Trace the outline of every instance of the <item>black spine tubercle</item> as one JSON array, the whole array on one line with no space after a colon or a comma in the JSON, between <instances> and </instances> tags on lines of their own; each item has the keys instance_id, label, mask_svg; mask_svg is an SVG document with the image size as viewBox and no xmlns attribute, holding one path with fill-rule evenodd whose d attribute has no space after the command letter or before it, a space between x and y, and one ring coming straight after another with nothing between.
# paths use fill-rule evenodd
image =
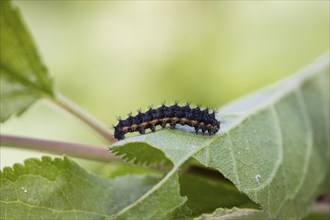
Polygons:
<instances>
[{"instance_id":1,"label":"black spine tubercle","mask_svg":"<svg viewBox=\"0 0 330 220\"><path fill-rule=\"evenodd\" d=\"M146 129L150 129L153 133L155 131L155 127L159 125L164 129L168 123L171 129L175 128L176 124L187 125L195 128L196 134L200 129L203 133L207 133L210 135L217 133L220 128L220 123L215 117L215 111L210 112L208 108L202 110L200 105L194 108L190 107L190 102L183 106L179 106L177 102L170 106L166 106L164 102L160 107L156 108L149 107L149 109L144 113L139 110L136 116L134 116L130 113L127 118L128 119L123 120L119 118L118 123L114 128L114 135L116 139L121 140L125 138L125 134L129 132L133 132L137 131L141 134L144 134Z\"/></svg>"}]
</instances>

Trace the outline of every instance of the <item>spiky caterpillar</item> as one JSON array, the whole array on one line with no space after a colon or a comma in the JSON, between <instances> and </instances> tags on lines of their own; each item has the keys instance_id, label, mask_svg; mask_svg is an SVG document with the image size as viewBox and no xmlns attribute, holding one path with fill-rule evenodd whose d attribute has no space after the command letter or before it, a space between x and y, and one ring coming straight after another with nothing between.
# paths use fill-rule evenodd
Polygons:
<instances>
[{"instance_id":1,"label":"spiky caterpillar","mask_svg":"<svg viewBox=\"0 0 330 220\"><path fill-rule=\"evenodd\" d=\"M214 110L211 114L207 108L203 110L199 107L191 108L189 104L180 107L177 103L171 106L167 106L164 104L158 108L155 109L151 108L143 114L140 110L136 116L130 115L127 119L123 120L119 119L119 123L114 127L114 135L116 139L121 140L125 138L125 134L129 132L133 132L137 131L141 134L145 134L145 130L149 129L153 132L155 132L156 126L160 125L163 128L165 128L167 124L170 124L170 128L173 129L175 128L176 124L187 125L195 128L196 134L200 129L204 135L205 131L210 135L217 133L220 127L220 122L215 118L215 114Z\"/></svg>"},{"instance_id":2,"label":"spiky caterpillar","mask_svg":"<svg viewBox=\"0 0 330 220\"><path fill-rule=\"evenodd\" d=\"M119 123L114 127L114 137L119 140L123 140L125 138L125 134L129 132L133 132L137 131L141 134L145 134L145 130L149 129L153 132L155 132L156 126L160 125L163 128L165 128L167 124L170 124L170 128L173 129L175 128L176 124L187 125L195 128L196 134L200 129L204 135L205 131L210 135L216 134L220 127L220 123L215 117L215 113L214 111L210 113L208 108L203 110L199 107L191 108L189 104L183 106L179 106L176 102L173 106L167 106L164 104L158 108L155 109L151 108L143 114L140 110L136 116L129 115L127 119L123 120L119 119Z\"/></svg>"}]
</instances>

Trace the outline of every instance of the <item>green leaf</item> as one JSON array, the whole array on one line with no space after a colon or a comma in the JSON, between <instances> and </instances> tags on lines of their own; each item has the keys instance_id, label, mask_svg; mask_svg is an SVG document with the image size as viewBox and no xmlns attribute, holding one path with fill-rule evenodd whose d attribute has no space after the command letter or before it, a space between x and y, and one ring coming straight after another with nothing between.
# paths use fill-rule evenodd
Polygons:
<instances>
[{"instance_id":1,"label":"green leaf","mask_svg":"<svg viewBox=\"0 0 330 220\"><path fill-rule=\"evenodd\" d=\"M204 214L197 218L194 219L196 220L204 220L225 219L250 220L265 220L269 219L267 215L264 211L253 209L240 209L235 207L231 209L221 208L217 209L216 211L210 214Z\"/></svg>"},{"instance_id":2,"label":"green leaf","mask_svg":"<svg viewBox=\"0 0 330 220\"><path fill-rule=\"evenodd\" d=\"M126 207L144 194L159 180L159 176L143 175L130 175L109 179L101 178L88 173L68 158L51 160L49 157L43 157L42 161L35 159L29 159L25 161L24 165L16 164L13 168L5 168L0 173L1 192L0 195L0 219L109 219L120 210Z\"/></svg>"},{"instance_id":3,"label":"green leaf","mask_svg":"<svg viewBox=\"0 0 330 220\"><path fill-rule=\"evenodd\" d=\"M265 211L252 209L240 208L235 207L230 209L224 208L220 208L214 211L213 213L209 214L204 214L194 219L197 220L216 220L214 219L222 220L226 219L231 220L267 220L270 218L269 217ZM328 212L312 212L307 216L302 219L307 220L328 220L330 216Z\"/></svg>"},{"instance_id":4,"label":"green leaf","mask_svg":"<svg viewBox=\"0 0 330 220\"><path fill-rule=\"evenodd\" d=\"M1 87L1 114L0 121L3 122L8 119L11 115L18 115L25 111L31 104L41 97L53 95L52 85L52 81L48 75L44 66L41 61L30 35L24 25L18 10L13 8L11 1L1 1L1 30L0 35L1 39L0 43L1 53L0 71Z\"/></svg>"},{"instance_id":5,"label":"green leaf","mask_svg":"<svg viewBox=\"0 0 330 220\"><path fill-rule=\"evenodd\" d=\"M162 175L163 173L159 170L143 166L136 166L132 164L125 163L119 162L112 162L105 165L103 163L100 167L96 167L97 170L95 170L96 174L102 176L102 177L113 178L126 175L133 174L141 175L144 174L149 174Z\"/></svg>"},{"instance_id":6,"label":"green leaf","mask_svg":"<svg viewBox=\"0 0 330 220\"><path fill-rule=\"evenodd\" d=\"M204 213L210 213L219 207L234 208L232 207L249 208L259 209L259 206L252 202L248 197L237 190L237 188L230 183L223 180L209 178L187 173L180 176L180 191L181 195L186 196L188 199L183 208L181 206L176 214L177 218L181 217L190 216L198 216Z\"/></svg>"},{"instance_id":7,"label":"green leaf","mask_svg":"<svg viewBox=\"0 0 330 220\"><path fill-rule=\"evenodd\" d=\"M190 158L194 158L204 165L217 170L236 185L238 189L246 194L268 212L272 218L301 218L307 214L310 206L320 191L329 185L329 83L329 53L300 73L269 87L229 104L220 110L216 117L221 121L221 128L217 135L213 136L195 135L193 129L184 127L174 130L167 129L144 135L136 136L116 143L110 148L117 154L132 154L131 150L135 144L139 147L143 146L144 152L134 150L134 156L139 160L153 148L161 150L166 158L174 164L172 171L167 175L172 175L186 161ZM161 187L167 183L163 180L155 187ZM143 206L143 200L135 205ZM131 212L128 207L124 212ZM147 193L152 195L152 190ZM172 197L173 193L166 196Z\"/></svg>"},{"instance_id":8,"label":"green leaf","mask_svg":"<svg viewBox=\"0 0 330 220\"><path fill-rule=\"evenodd\" d=\"M174 168L170 173L151 189L145 194L133 203L128 206L117 213L114 217L116 219L170 219L174 211L185 203L187 199L180 196L180 188L178 178L178 173Z\"/></svg>"}]
</instances>

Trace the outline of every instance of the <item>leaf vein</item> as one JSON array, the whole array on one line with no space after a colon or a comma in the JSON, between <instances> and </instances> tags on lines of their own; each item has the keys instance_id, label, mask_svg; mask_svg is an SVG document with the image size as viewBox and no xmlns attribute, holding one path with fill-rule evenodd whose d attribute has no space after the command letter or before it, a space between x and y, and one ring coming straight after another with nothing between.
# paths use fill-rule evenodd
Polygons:
<instances>
[{"instance_id":1,"label":"leaf vein","mask_svg":"<svg viewBox=\"0 0 330 220\"><path fill-rule=\"evenodd\" d=\"M237 188L239 188L240 190L241 186L241 185L237 170L236 161L235 154L234 156L233 146L232 139L230 135L230 133L228 133L228 137L230 142L230 148L229 146L230 155L232 159L233 163L234 174L236 178L237 182Z\"/></svg>"}]
</instances>

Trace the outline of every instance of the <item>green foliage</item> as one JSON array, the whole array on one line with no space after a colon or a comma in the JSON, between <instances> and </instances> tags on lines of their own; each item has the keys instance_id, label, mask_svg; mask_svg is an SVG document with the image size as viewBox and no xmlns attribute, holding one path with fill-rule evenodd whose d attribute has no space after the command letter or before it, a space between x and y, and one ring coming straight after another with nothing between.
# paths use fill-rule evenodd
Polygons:
<instances>
[{"instance_id":1,"label":"green foliage","mask_svg":"<svg viewBox=\"0 0 330 220\"><path fill-rule=\"evenodd\" d=\"M128 175L111 179L101 178L88 173L68 158L51 160L49 157L43 157L42 160L30 159L25 161L24 165L19 164L15 164L13 168L6 168L0 172L0 181L1 185L0 204L1 210L0 215L0 219L53 219L57 218L62 219L100 219L109 218L120 210L126 207L134 201L142 196L158 181L158 177L143 175Z\"/></svg>"},{"instance_id":2,"label":"green foliage","mask_svg":"<svg viewBox=\"0 0 330 220\"><path fill-rule=\"evenodd\" d=\"M217 117L221 122L221 130L217 135L211 136L196 135L192 129L184 127L174 130L167 129L144 135L138 135L112 145L111 150L128 161L146 165L162 163L163 167L170 168L169 172L161 178L161 172L139 168L117 165L110 173L105 167L99 174L116 178L99 177L88 173L67 157L53 160L44 156L42 160L30 159L25 161L24 165L16 164L11 168L4 168L0 173L0 219L7 219L149 219L208 219L217 218L240 219L292 218L299 219L305 216L318 193L329 190L329 54L304 71L286 80L227 105L218 112ZM31 38L24 25L17 10L13 9L10 1L1 1L1 123L13 115L18 115L27 109L33 102L42 97L52 98L54 94L51 80L37 53ZM188 174L180 172L192 157L204 166L219 171L234 184Z\"/></svg>"},{"instance_id":3,"label":"green foliage","mask_svg":"<svg viewBox=\"0 0 330 220\"><path fill-rule=\"evenodd\" d=\"M328 54L304 71L286 80L225 106L217 115L221 122L221 129L218 135L212 136L195 135L192 130L182 131L178 129L173 131L168 129L146 135L133 137L116 143L112 148L115 153L122 155L133 153L136 158L147 158L142 155L148 154L148 146L152 152L154 147L164 152L166 158L174 164L172 171L168 174L167 179L187 160L192 157L204 165L217 170L234 183L239 190L247 194L253 201L257 203L274 218L301 218L308 213L308 208L323 188L328 182L329 166L329 56ZM143 152L131 147L135 143L140 146L144 144ZM165 184L165 178L156 185Z\"/></svg>"},{"instance_id":4,"label":"green foliage","mask_svg":"<svg viewBox=\"0 0 330 220\"><path fill-rule=\"evenodd\" d=\"M48 75L45 68L40 59L34 46L34 44L20 17L19 12L13 8L10 1L1 1L1 30L0 34L1 42L0 46L1 50L0 76L1 82L1 100L0 105L1 114L0 121L3 122L12 115L18 115L25 111L34 101L41 97L53 95L52 85L52 81Z\"/></svg>"},{"instance_id":5,"label":"green foliage","mask_svg":"<svg viewBox=\"0 0 330 220\"><path fill-rule=\"evenodd\" d=\"M252 220L250 219L257 220L261 220L268 219L268 218L267 214L263 211L254 209L240 209L236 208L230 209L219 208L214 212L210 214L204 214L194 220L203 220L222 219L226 219L247 220Z\"/></svg>"},{"instance_id":6,"label":"green foliage","mask_svg":"<svg viewBox=\"0 0 330 220\"><path fill-rule=\"evenodd\" d=\"M194 219L195 220L212 220L216 219L237 220L263 220L270 219L268 215L265 211L260 210L243 208L244 209L237 208L227 209L223 208L219 208L212 213L210 214L204 214ZM311 214L305 217L304 220L328 220L329 218L328 214L324 213L311 213Z\"/></svg>"},{"instance_id":7,"label":"green foliage","mask_svg":"<svg viewBox=\"0 0 330 220\"><path fill-rule=\"evenodd\" d=\"M254 208L254 210L260 207L254 203L245 195L238 191L235 186L228 182L219 181L218 179L212 179L204 177L197 175L188 174L184 174L180 176L180 186L181 188L180 192L183 196L187 196L187 201L184 207L187 211L186 215L193 216L198 216L204 213L209 213L214 211L219 207L234 208L232 207L249 208ZM180 216L180 211L182 210L178 210L177 216Z\"/></svg>"}]
</instances>

